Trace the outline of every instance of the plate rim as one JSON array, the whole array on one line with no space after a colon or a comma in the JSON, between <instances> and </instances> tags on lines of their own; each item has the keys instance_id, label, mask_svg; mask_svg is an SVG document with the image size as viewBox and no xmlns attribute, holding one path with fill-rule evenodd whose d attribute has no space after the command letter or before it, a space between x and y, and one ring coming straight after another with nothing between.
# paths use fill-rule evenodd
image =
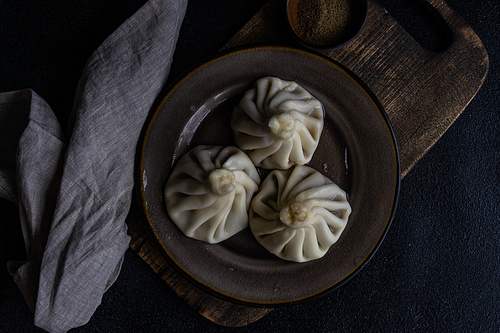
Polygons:
<instances>
[{"instance_id":1,"label":"plate rim","mask_svg":"<svg viewBox=\"0 0 500 333\"><path fill-rule=\"evenodd\" d=\"M395 133L390 120L382 105L374 93L363 80L352 71L335 60L315 51L305 50L292 47L272 44L255 44L248 46L240 46L218 52L201 60L176 78L173 82L160 91L143 125L137 146L135 160L135 194L139 204L140 212L142 217L141 222L146 225L149 234L162 255L177 273L194 286L199 288L208 294L228 302L240 305L261 308L271 308L280 307L307 302L327 294L341 287L353 277L371 260L383 241L395 217L399 200L401 184L401 166L399 149ZM157 115L171 93L194 73L206 66L221 59L243 52L260 50L276 50L302 53L319 59L336 67L349 77L366 92L369 97L379 111L386 125L393 144L396 168L396 179L391 213L386 222L384 228L375 244L366 257L350 273L340 280L319 292L298 299L283 301L255 301L243 299L218 290L211 286L199 280L184 269L168 252L156 231L151 221L146 204L142 172L143 168L143 156L149 131Z\"/></svg>"}]
</instances>

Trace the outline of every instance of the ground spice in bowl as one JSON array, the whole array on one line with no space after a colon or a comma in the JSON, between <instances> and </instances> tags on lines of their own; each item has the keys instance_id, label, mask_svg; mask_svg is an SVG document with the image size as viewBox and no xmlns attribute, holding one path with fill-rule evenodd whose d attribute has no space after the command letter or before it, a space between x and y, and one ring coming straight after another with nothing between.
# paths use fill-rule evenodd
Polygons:
<instances>
[{"instance_id":1,"label":"ground spice in bowl","mask_svg":"<svg viewBox=\"0 0 500 333\"><path fill-rule=\"evenodd\" d=\"M288 0L287 7L288 21L295 36L299 41L309 47L321 50L335 49L343 46L350 42L359 32L364 24L366 18L367 10L366 0Z\"/></svg>"},{"instance_id":2,"label":"ground spice in bowl","mask_svg":"<svg viewBox=\"0 0 500 333\"><path fill-rule=\"evenodd\" d=\"M308 0L304 1L300 1L298 5L297 18L297 27L302 38L316 45L330 45L334 44L339 40L345 39L346 34L349 32L349 23L351 20L352 5L350 1L342 0Z\"/></svg>"}]
</instances>

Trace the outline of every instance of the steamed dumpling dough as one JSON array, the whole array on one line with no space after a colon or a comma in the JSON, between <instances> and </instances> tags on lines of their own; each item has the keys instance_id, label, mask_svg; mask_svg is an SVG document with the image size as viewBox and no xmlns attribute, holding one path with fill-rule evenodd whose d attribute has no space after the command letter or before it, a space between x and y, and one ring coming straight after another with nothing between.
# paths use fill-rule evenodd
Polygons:
<instances>
[{"instance_id":1,"label":"steamed dumpling dough","mask_svg":"<svg viewBox=\"0 0 500 333\"><path fill-rule=\"evenodd\" d=\"M249 157L242 151L236 147L210 146L197 146L191 150L179 160L168 180L165 189L165 197L166 207L170 217L186 236L210 243L218 243L234 235L248 226L248 210L253 194L258 190L260 179L256 169Z\"/></svg>"},{"instance_id":2,"label":"steamed dumpling dough","mask_svg":"<svg viewBox=\"0 0 500 333\"><path fill-rule=\"evenodd\" d=\"M310 161L317 147L323 127L324 110L322 104L308 92L295 82L282 80L275 77L265 77L256 81L254 87L246 92L238 105L234 109L231 124L237 146L248 154L256 166L268 169L288 169L295 165L304 165Z\"/></svg>"},{"instance_id":3,"label":"steamed dumpling dough","mask_svg":"<svg viewBox=\"0 0 500 333\"><path fill-rule=\"evenodd\" d=\"M323 257L331 245L338 240L346 225L351 209L346 197L346 193L329 179L317 171L307 166L297 166L288 170L275 170L270 173L263 182L259 191L252 200L249 216L249 224L252 232L258 242L270 252L283 259L298 262L305 262Z\"/></svg>"}]
</instances>

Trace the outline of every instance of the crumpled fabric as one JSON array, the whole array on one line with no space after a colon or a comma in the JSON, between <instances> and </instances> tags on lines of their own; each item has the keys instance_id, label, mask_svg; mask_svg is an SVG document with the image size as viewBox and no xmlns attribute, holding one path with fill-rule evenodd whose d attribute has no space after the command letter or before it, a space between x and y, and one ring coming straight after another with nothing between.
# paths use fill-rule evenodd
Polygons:
<instances>
[{"instance_id":1,"label":"crumpled fabric","mask_svg":"<svg viewBox=\"0 0 500 333\"><path fill-rule=\"evenodd\" d=\"M28 260L23 262L8 262L8 269L33 312L35 325L50 332L64 332L87 323L100 303L104 293L116 279L130 241L125 221L130 208L134 183L134 163L137 145L143 124L156 98L166 82L179 32L187 6L187 0L150 0L108 37L92 55L85 66L76 94L71 119L71 136L67 138L50 107L40 96L30 89L0 94L0 196L18 204L21 224Z\"/></svg>"}]
</instances>

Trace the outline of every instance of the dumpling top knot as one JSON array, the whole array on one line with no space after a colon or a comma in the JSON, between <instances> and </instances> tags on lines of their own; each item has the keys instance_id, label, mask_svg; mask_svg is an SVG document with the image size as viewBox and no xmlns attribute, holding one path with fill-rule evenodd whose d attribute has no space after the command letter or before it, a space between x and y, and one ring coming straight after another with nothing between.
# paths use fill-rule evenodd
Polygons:
<instances>
[{"instance_id":1,"label":"dumpling top knot","mask_svg":"<svg viewBox=\"0 0 500 333\"><path fill-rule=\"evenodd\" d=\"M309 213L308 209L304 205L300 203L293 203L286 206L280 210L280 218L281 222L289 227L294 228L301 227L307 224Z\"/></svg>"},{"instance_id":2,"label":"dumpling top knot","mask_svg":"<svg viewBox=\"0 0 500 333\"><path fill-rule=\"evenodd\" d=\"M236 186L236 180L235 176L233 172L224 168L215 169L210 172L209 177L209 181L213 192L219 195L226 195L234 191Z\"/></svg>"},{"instance_id":3,"label":"dumpling top knot","mask_svg":"<svg viewBox=\"0 0 500 333\"><path fill-rule=\"evenodd\" d=\"M268 125L274 134L283 139L287 139L292 137L295 130L295 120L292 114L288 112L284 112L273 116L270 118Z\"/></svg>"}]
</instances>

